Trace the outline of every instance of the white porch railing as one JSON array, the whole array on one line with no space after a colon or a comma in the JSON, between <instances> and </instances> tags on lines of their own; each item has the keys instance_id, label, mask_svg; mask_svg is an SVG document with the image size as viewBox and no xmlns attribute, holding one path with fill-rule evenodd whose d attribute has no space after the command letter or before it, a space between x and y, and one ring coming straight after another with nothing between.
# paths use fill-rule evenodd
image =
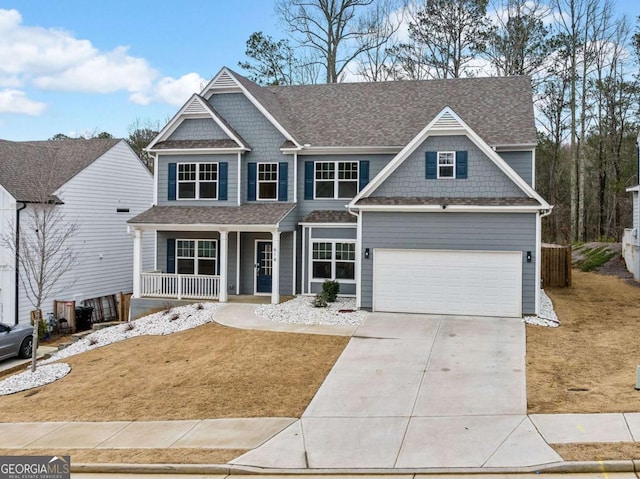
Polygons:
<instances>
[{"instance_id":1,"label":"white porch railing","mask_svg":"<svg viewBox=\"0 0 640 479\"><path fill-rule=\"evenodd\" d=\"M196 275L161 273L141 273L141 291L140 293L142 297L156 297L176 299L218 299L219 295L220 277L208 275Z\"/></svg>"}]
</instances>

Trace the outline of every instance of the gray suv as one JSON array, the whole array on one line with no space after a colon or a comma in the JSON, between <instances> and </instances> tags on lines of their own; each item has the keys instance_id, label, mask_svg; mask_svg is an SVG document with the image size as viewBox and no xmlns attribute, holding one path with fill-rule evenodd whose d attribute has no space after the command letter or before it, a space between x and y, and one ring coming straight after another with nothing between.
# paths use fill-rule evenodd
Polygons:
<instances>
[{"instance_id":1,"label":"gray suv","mask_svg":"<svg viewBox=\"0 0 640 479\"><path fill-rule=\"evenodd\" d=\"M21 358L27 358L31 357L32 351L32 341L33 327L29 325L19 324L14 326L10 326L0 322L0 360L17 356Z\"/></svg>"}]
</instances>

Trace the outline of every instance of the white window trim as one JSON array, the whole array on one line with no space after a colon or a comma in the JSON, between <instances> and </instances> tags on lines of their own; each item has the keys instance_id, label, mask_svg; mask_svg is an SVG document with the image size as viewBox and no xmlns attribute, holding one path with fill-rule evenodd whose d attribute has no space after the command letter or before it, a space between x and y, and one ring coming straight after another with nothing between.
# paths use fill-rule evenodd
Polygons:
<instances>
[{"instance_id":1,"label":"white window trim","mask_svg":"<svg viewBox=\"0 0 640 479\"><path fill-rule=\"evenodd\" d=\"M215 275L205 275L208 276L219 276L219 263L218 261L219 249L218 239L211 239L203 238L199 239L189 238L175 238L175 262L174 269L178 275L178 259L194 259L194 271L193 275L198 275L198 264L199 258L198 254L199 250L199 242L202 241L212 242L215 244L215 248L216 254L214 258L202 258L208 260L213 260L215 265ZM178 241L194 241L194 257L188 257L178 256Z\"/></svg>"},{"instance_id":2,"label":"white window trim","mask_svg":"<svg viewBox=\"0 0 640 479\"><path fill-rule=\"evenodd\" d=\"M279 195L279 163L275 162L258 162L256 168L256 201L278 201ZM261 184L260 176L260 165L276 165L276 178L275 182L276 186L276 191L275 198L260 198L260 182ZM273 180L262 180L262 183L273 183Z\"/></svg>"},{"instance_id":3,"label":"white window trim","mask_svg":"<svg viewBox=\"0 0 640 479\"><path fill-rule=\"evenodd\" d=\"M203 200L212 200L210 201L218 200L219 195L220 177L220 173L219 162L181 162L176 164L176 199L184 201ZM201 164L212 165L216 165L216 175L217 179L215 180L216 186L216 193L215 198L200 198L200 181L199 177ZM180 181L179 177L180 175L180 165L188 165L196 165L195 192L195 198L180 198L180 183L187 183L187 181ZM192 181L188 181L189 184Z\"/></svg>"},{"instance_id":4,"label":"white window trim","mask_svg":"<svg viewBox=\"0 0 640 479\"><path fill-rule=\"evenodd\" d=\"M456 151L437 151L437 179L456 179ZM451 154L453 158L453 165L443 164L442 166L440 163L440 157L442 153L442 155L447 154L447 155ZM440 176L440 166L448 167L449 166L453 166L453 176Z\"/></svg>"},{"instance_id":5,"label":"white window trim","mask_svg":"<svg viewBox=\"0 0 640 479\"><path fill-rule=\"evenodd\" d=\"M356 257L352 260L342 260L339 262L345 262L354 263L354 279L340 279L336 278L336 243L345 244L352 244L356 247L356 240L326 239L318 238L309 240L309 272L310 282L338 281L338 283L351 284L356 284ZM314 260L313 255L313 251L314 245L320 243L327 243L331 244L331 260L318 260L316 261L331 262L331 278L317 278L313 276L313 264Z\"/></svg>"},{"instance_id":6,"label":"white window trim","mask_svg":"<svg viewBox=\"0 0 640 479\"><path fill-rule=\"evenodd\" d=\"M313 196L314 200L352 200L348 197L344 198L338 196L339 192L339 185L340 181L347 182L355 181L356 185L356 196L359 192L360 178L360 160L320 160L314 161L313 182ZM332 180L318 180L316 177L316 165L320 163L334 163L334 176L333 180L334 184L334 197L317 197L316 192L316 186L318 181L324 182L328 182ZM338 168L339 163L356 163L357 172L357 176L355 180L339 180L338 175Z\"/></svg>"}]
</instances>

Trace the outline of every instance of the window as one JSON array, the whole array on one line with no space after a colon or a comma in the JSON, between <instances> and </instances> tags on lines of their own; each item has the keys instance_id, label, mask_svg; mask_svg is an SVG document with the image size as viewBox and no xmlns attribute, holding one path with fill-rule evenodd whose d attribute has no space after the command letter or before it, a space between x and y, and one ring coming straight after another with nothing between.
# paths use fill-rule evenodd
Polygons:
<instances>
[{"instance_id":1,"label":"window","mask_svg":"<svg viewBox=\"0 0 640 479\"><path fill-rule=\"evenodd\" d=\"M355 280L355 242L312 242L312 275L313 279L318 279Z\"/></svg>"},{"instance_id":2,"label":"window","mask_svg":"<svg viewBox=\"0 0 640 479\"><path fill-rule=\"evenodd\" d=\"M257 181L258 185L257 192L257 200L278 200L278 163L258 163L258 176Z\"/></svg>"},{"instance_id":3,"label":"window","mask_svg":"<svg viewBox=\"0 0 640 479\"><path fill-rule=\"evenodd\" d=\"M437 159L437 178L455 178L455 152L451 151L447 151L445 152L438 152Z\"/></svg>"},{"instance_id":4,"label":"window","mask_svg":"<svg viewBox=\"0 0 640 479\"><path fill-rule=\"evenodd\" d=\"M358 191L359 162L356 161L352 162L316 162L314 167L315 175L315 198L340 199L349 199L354 197Z\"/></svg>"},{"instance_id":5,"label":"window","mask_svg":"<svg viewBox=\"0 0 640 479\"><path fill-rule=\"evenodd\" d=\"M217 199L218 191L218 163L179 163L177 166L177 199Z\"/></svg>"},{"instance_id":6,"label":"window","mask_svg":"<svg viewBox=\"0 0 640 479\"><path fill-rule=\"evenodd\" d=\"M217 240L176 240L176 272L179 274L190 274L215 275L217 267Z\"/></svg>"}]
</instances>

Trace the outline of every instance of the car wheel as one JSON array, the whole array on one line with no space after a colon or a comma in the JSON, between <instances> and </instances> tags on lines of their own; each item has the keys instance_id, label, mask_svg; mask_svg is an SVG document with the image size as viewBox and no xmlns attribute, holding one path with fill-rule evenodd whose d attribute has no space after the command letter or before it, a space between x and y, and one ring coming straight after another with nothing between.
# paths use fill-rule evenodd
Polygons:
<instances>
[{"instance_id":1,"label":"car wheel","mask_svg":"<svg viewBox=\"0 0 640 479\"><path fill-rule=\"evenodd\" d=\"M32 354L33 339L30 335L30 337L25 338L22 343L19 351L18 356L23 359L30 358Z\"/></svg>"}]
</instances>

